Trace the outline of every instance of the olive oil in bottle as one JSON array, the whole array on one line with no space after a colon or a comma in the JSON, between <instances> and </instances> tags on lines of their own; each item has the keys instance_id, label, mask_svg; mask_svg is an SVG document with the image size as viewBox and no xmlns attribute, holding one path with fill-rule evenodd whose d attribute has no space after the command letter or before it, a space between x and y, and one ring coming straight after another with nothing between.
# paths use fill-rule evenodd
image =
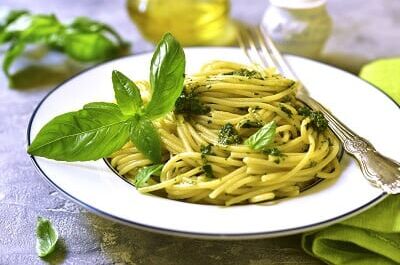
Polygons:
<instances>
[{"instance_id":1,"label":"olive oil in bottle","mask_svg":"<svg viewBox=\"0 0 400 265\"><path fill-rule=\"evenodd\" d=\"M129 14L145 38L153 42L159 41L165 32L170 32L179 40L181 44L186 46L201 45L229 45L234 43L235 35L235 29L229 17L229 8L230 10L229 0L127 0L127 7Z\"/></svg>"}]
</instances>

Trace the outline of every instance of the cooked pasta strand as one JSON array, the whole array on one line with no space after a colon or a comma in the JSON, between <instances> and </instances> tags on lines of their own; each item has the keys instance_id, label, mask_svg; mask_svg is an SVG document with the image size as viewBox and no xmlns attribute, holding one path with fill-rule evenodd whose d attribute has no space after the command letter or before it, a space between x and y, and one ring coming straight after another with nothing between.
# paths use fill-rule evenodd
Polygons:
<instances>
[{"instance_id":1,"label":"cooked pasta strand","mask_svg":"<svg viewBox=\"0 0 400 265\"><path fill-rule=\"evenodd\" d=\"M146 186L137 189L145 193L158 191L170 199L181 200L193 203L202 203L228 206L236 204L267 202L279 198L297 196L309 182L319 178L336 178L340 173L340 165L337 158L340 148L339 142L330 130L319 131L314 128L310 117L305 117L299 114L299 108L304 105L295 99L296 83L277 74L271 69L261 69L255 66L246 66L232 62L214 61L203 66L200 72L192 76L187 76L185 82L185 91L194 93L202 105L210 110L206 113L171 113L154 123L159 132L163 146L163 158L164 166L159 177L150 178ZM239 136L244 140L256 132L262 125L274 120L277 125L273 144L263 151L253 149L244 143L224 145L219 143L219 130L228 123L232 124ZM123 148L110 156L111 165L132 182L140 168L153 164L129 141ZM145 103L151 96L148 82L142 81L137 83L142 93Z\"/></svg>"}]
</instances>

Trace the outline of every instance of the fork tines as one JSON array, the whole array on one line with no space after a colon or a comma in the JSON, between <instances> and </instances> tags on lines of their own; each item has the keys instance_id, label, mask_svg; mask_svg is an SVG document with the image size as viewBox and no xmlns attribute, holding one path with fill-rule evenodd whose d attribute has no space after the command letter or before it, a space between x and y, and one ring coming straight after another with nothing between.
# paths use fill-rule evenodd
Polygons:
<instances>
[{"instance_id":1,"label":"fork tines","mask_svg":"<svg viewBox=\"0 0 400 265\"><path fill-rule=\"evenodd\" d=\"M259 66L268 67L273 67L277 69L280 73L293 80L297 80L295 75L280 53L271 39L265 30L262 26L258 27L251 27L241 23L238 23L237 27L238 39L240 47L244 50L245 53L252 63Z\"/></svg>"}]
</instances>

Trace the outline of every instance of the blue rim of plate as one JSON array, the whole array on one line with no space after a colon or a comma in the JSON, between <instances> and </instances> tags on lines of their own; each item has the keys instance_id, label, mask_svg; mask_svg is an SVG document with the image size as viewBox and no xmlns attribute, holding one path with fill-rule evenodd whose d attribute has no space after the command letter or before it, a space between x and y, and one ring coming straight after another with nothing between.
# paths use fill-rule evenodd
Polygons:
<instances>
[{"instance_id":1,"label":"blue rim of plate","mask_svg":"<svg viewBox=\"0 0 400 265\"><path fill-rule=\"evenodd\" d=\"M42 169L34 156L30 156L32 162L37 170L43 178L55 188L77 204L96 214L112 221L116 221L122 224L148 231L169 235L194 238L228 240L234 240L253 239L284 236L295 234L328 226L330 224L336 223L355 215L365 209L377 204L378 203L388 196L388 194L384 192L369 202L351 211L327 220L299 227L272 231L268 232L247 233L235 234L203 233L168 229L139 223L116 216L103 211L80 200L67 192L53 182ZM150 52L143 52L124 56L114 59L102 62L86 69L76 74L65 80L49 92L39 103L33 112L27 128L27 144L30 145L31 141L30 137L32 125L36 115L41 106L51 94L60 88L66 83L90 70L94 69L112 61L132 57L139 55L145 54ZM333 68L350 75L368 84L383 94L389 99L400 109L400 105L385 92L376 86L352 73L340 69L328 64L312 60L307 58L294 55L289 55Z\"/></svg>"}]
</instances>

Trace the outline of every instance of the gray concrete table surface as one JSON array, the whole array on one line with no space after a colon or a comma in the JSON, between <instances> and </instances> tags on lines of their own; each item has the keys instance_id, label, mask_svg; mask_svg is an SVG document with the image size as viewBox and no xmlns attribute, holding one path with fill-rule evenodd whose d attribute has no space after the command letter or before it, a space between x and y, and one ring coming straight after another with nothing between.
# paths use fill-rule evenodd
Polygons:
<instances>
[{"instance_id":1,"label":"gray concrete table surface","mask_svg":"<svg viewBox=\"0 0 400 265\"><path fill-rule=\"evenodd\" d=\"M36 105L54 86L44 85L38 88L12 89L8 87L5 76L0 72L0 264L147 264L179 265L192 264L222 264L251 265L278 264L321 264L319 261L305 254L300 248L300 235L270 239L242 241L216 241L181 238L142 231L98 217L72 202L46 183L35 170L26 152L26 130L29 119ZM400 22L400 0L375 1L371 0L333 0L327 4L336 26L324 52L324 60L356 72L361 64L376 58L400 55ZM87 16L104 21L112 25L133 43L133 52L137 53L151 50L153 46L142 39L140 35L127 16L123 0L108 1L92 0L34 0L0 0L0 7L29 9L34 12L55 13L62 19L69 19L76 16ZM49 218L58 229L61 239L58 249L55 254L44 260L39 259L35 252L35 227L37 215ZM267 0L232 0L232 16L253 23L259 21L267 4ZM59 74L56 69L49 78ZM36 77L41 81L46 80L41 77Z\"/></svg>"}]
</instances>

